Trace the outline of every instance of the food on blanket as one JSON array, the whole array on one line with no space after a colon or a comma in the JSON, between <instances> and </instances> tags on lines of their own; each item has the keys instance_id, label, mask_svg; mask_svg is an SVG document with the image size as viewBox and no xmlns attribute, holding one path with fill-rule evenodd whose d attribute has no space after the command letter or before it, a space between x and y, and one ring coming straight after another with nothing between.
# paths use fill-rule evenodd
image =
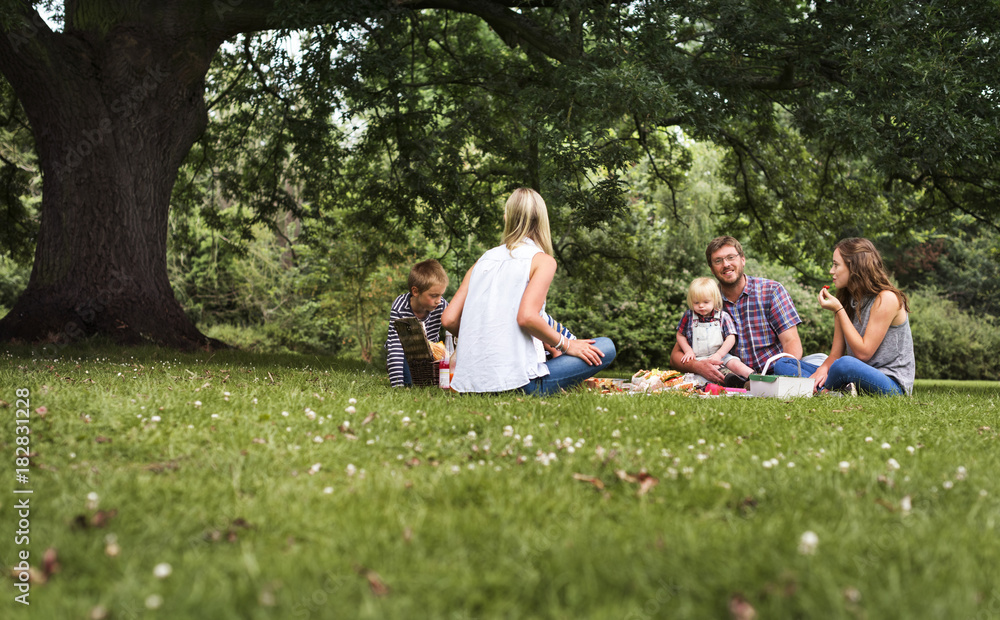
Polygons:
<instances>
[{"instance_id":1,"label":"food on blanket","mask_svg":"<svg viewBox=\"0 0 1000 620\"><path fill-rule=\"evenodd\" d=\"M620 379L602 378L592 377L587 379L583 382L585 387L592 390L597 390L603 393L618 392L622 391L622 382Z\"/></svg>"},{"instance_id":2,"label":"food on blanket","mask_svg":"<svg viewBox=\"0 0 1000 620\"><path fill-rule=\"evenodd\" d=\"M691 391L696 384L692 381L685 381L685 377L681 372L674 370L662 371L658 369L651 370L641 370L634 374L630 384L626 384L631 391L645 392L649 393L670 390Z\"/></svg>"},{"instance_id":3,"label":"food on blanket","mask_svg":"<svg viewBox=\"0 0 1000 620\"><path fill-rule=\"evenodd\" d=\"M430 343L433 355L435 361L438 361L444 358L446 351L445 346L443 342L438 342L436 343Z\"/></svg>"}]
</instances>

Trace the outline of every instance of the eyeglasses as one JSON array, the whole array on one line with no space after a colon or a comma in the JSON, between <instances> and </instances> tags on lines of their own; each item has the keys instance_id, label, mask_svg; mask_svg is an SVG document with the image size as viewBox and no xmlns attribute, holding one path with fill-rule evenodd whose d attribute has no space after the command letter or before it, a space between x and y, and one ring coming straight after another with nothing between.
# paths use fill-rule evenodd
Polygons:
<instances>
[{"instance_id":1,"label":"eyeglasses","mask_svg":"<svg viewBox=\"0 0 1000 620\"><path fill-rule=\"evenodd\" d=\"M712 264L716 266L720 266L726 263L736 263L740 256L736 254L732 254L724 257L718 258L712 260Z\"/></svg>"}]
</instances>

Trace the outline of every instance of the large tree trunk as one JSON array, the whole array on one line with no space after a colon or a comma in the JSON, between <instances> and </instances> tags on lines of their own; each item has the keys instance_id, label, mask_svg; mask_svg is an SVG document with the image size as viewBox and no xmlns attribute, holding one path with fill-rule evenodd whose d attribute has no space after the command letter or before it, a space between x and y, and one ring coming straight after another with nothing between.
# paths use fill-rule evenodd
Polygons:
<instances>
[{"instance_id":1,"label":"large tree trunk","mask_svg":"<svg viewBox=\"0 0 1000 620\"><path fill-rule=\"evenodd\" d=\"M7 72L33 126L44 181L40 228L30 282L10 313L0 321L0 340L62 343L98 333L124 344L153 343L183 348L222 344L209 341L185 315L167 280L166 249L169 202L178 168L207 122L202 84L214 49L203 41L179 41L159 30L120 29L95 41L84 35L50 34L65 39L48 49L61 54L49 74L21 75Z\"/></svg>"}]
</instances>

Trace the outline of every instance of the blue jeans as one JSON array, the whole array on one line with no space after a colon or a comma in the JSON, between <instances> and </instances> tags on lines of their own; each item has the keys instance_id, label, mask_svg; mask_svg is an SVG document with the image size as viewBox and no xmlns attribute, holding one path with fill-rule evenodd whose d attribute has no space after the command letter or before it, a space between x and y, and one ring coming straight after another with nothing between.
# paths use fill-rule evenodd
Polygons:
<instances>
[{"instance_id":1,"label":"blue jeans","mask_svg":"<svg viewBox=\"0 0 1000 620\"><path fill-rule=\"evenodd\" d=\"M835 390L843 387L850 383L854 383L857 390L861 393L892 395L903 395L904 391L896 382L880 371L852 356L843 356L833 363L830 368L824 385L824 389ZM781 376L798 376L798 361L790 358L782 358L772 363L772 373ZM807 377L813 374L819 367L808 363L801 363L802 376Z\"/></svg>"},{"instance_id":2,"label":"blue jeans","mask_svg":"<svg viewBox=\"0 0 1000 620\"><path fill-rule=\"evenodd\" d=\"M771 374L779 376L799 376L799 366L801 362L801 377L809 377L817 370L819 366L791 358L783 357L773 362L770 368Z\"/></svg>"},{"instance_id":3,"label":"blue jeans","mask_svg":"<svg viewBox=\"0 0 1000 620\"><path fill-rule=\"evenodd\" d=\"M854 357L844 356L835 361L831 366L824 386L831 390L840 388L850 383L854 383L859 393L882 395L905 395L904 389L892 379L880 371Z\"/></svg>"},{"instance_id":4,"label":"blue jeans","mask_svg":"<svg viewBox=\"0 0 1000 620\"><path fill-rule=\"evenodd\" d=\"M408 363L404 354L403 371L403 386L408 387L412 387L413 383Z\"/></svg>"},{"instance_id":5,"label":"blue jeans","mask_svg":"<svg viewBox=\"0 0 1000 620\"><path fill-rule=\"evenodd\" d=\"M600 350L604 355L599 365L591 366L579 358L564 354L547 362L546 365L549 370L549 375L535 379L520 388L524 393L545 396L553 394L572 387L603 370L612 363L616 356L616 349L614 344L609 338L603 337L594 338L594 346Z\"/></svg>"}]
</instances>

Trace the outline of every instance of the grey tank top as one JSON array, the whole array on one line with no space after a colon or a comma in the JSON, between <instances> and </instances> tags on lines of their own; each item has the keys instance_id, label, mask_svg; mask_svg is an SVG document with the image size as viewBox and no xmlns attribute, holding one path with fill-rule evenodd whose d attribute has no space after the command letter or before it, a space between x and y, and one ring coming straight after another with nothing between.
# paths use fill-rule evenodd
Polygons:
<instances>
[{"instance_id":1,"label":"grey tank top","mask_svg":"<svg viewBox=\"0 0 1000 620\"><path fill-rule=\"evenodd\" d=\"M912 337L908 315L906 320L902 325L890 326L881 344L867 363L895 381L902 387L907 395L911 395L915 376L915 361ZM860 305L855 305L855 314L853 323L859 334L864 336L875 297L866 298ZM847 354L856 357L849 346L845 340Z\"/></svg>"}]
</instances>

